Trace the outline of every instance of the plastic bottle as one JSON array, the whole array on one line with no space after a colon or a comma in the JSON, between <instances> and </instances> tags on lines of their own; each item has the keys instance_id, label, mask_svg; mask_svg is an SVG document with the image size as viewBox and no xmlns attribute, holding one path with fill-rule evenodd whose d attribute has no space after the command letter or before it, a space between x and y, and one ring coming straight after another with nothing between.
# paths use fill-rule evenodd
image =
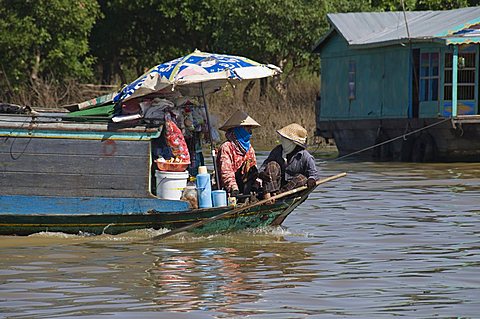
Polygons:
<instances>
[{"instance_id":1,"label":"plastic bottle","mask_svg":"<svg viewBox=\"0 0 480 319\"><path fill-rule=\"evenodd\" d=\"M210 175L208 174L206 166L199 166L198 171L199 172L196 177L196 184L198 199L199 208L208 208L212 207L211 184Z\"/></svg>"},{"instance_id":2,"label":"plastic bottle","mask_svg":"<svg viewBox=\"0 0 480 319\"><path fill-rule=\"evenodd\" d=\"M198 207L197 191L195 186L193 185L187 185L184 190L183 193L181 200L184 200L189 202L192 209L197 209Z\"/></svg>"}]
</instances>

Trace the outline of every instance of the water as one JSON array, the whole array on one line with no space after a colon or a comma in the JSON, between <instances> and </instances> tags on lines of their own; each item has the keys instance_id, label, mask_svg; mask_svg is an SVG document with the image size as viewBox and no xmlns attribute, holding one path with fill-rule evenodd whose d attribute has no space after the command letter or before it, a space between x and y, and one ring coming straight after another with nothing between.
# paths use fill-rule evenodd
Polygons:
<instances>
[{"instance_id":1,"label":"water","mask_svg":"<svg viewBox=\"0 0 480 319\"><path fill-rule=\"evenodd\" d=\"M325 177L346 171L348 176L319 187L284 223L286 229L278 228L220 236L200 237L181 235L157 243L148 239L159 233L154 231L137 231L118 236L83 237L60 234L39 234L28 237L0 237L0 318L286 318L480 318L480 205L480 164L400 164L330 162L319 164Z\"/></svg>"}]
</instances>

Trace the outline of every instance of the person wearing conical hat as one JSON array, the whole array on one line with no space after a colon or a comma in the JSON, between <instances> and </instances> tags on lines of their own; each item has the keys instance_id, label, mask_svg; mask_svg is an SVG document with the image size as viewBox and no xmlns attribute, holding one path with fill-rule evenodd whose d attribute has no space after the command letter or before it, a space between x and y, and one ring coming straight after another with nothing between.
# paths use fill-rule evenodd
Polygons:
<instances>
[{"instance_id":1,"label":"person wearing conical hat","mask_svg":"<svg viewBox=\"0 0 480 319\"><path fill-rule=\"evenodd\" d=\"M220 184L220 189L225 189L230 196L236 196L241 193L244 194L249 194L252 183L256 179L258 171L256 167L256 160L254 148L251 144L250 139L252 135L252 129L261 126L256 121L243 111L237 109L219 130L225 131L225 136L227 140L219 147L217 158L217 169L219 170Z\"/></svg>"},{"instance_id":2,"label":"person wearing conical hat","mask_svg":"<svg viewBox=\"0 0 480 319\"><path fill-rule=\"evenodd\" d=\"M307 144L307 130L297 123L293 123L277 130L281 144L275 147L263 163L260 169L259 178L263 180L264 198L269 198L274 193L281 193L305 185L312 187L315 185L318 173L313 156L306 150Z\"/></svg>"}]
</instances>

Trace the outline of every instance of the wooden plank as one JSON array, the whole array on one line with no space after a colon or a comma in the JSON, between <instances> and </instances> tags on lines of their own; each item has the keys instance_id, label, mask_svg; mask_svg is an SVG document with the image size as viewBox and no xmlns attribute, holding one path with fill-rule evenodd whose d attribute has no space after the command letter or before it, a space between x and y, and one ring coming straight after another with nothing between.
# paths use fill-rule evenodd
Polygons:
<instances>
[{"instance_id":1,"label":"wooden plank","mask_svg":"<svg viewBox=\"0 0 480 319\"><path fill-rule=\"evenodd\" d=\"M145 190L134 192L130 190L122 190L100 189L95 188L85 189L72 189L63 187L55 188L51 188L33 187L29 185L27 186L3 189L1 195L15 195L38 196L54 196L77 197L105 197L120 198L143 198L148 196L151 194Z\"/></svg>"},{"instance_id":2,"label":"wooden plank","mask_svg":"<svg viewBox=\"0 0 480 319\"><path fill-rule=\"evenodd\" d=\"M459 123L471 124L480 123L480 115L460 115L453 119L454 124Z\"/></svg>"},{"instance_id":3,"label":"wooden plank","mask_svg":"<svg viewBox=\"0 0 480 319\"><path fill-rule=\"evenodd\" d=\"M150 166L150 146L148 141L143 142L139 141L132 142L124 141L117 141L105 144L98 141L86 140L81 141L73 140L58 140L58 144L49 139L20 139L8 139L0 148L0 167L3 171L12 172L66 173L79 174L85 173L98 174L123 174L127 172L131 175L146 175Z\"/></svg>"},{"instance_id":4,"label":"wooden plank","mask_svg":"<svg viewBox=\"0 0 480 319\"><path fill-rule=\"evenodd\" d=\"M62 120L63 115L53 116L41 116L36 117L17 115L0 115L1 128L5 128L27 130L47 130L70 131L83 131L92 132L96 131L101 132L123 132L127 133L131 132L152 133L158 132L162 128L158 127L147 128L143 125L134 127L122 127L121 125L117 125L113 123L88 123Z\"/></svg>"},{"instance_id":5,"label":"wooden plank","mask_svg":"<svg viewBox=\"0 0 480 319\"><path fill-rule=\"evenodd\" d=\"M15 194L73 196L110 196L114 197L123 196L145 196L149 190L150 166L150 141L117 141L107 144L101 141L89 140L78 140L9 138L0 143L0 187L2 193Z\"/></svg>"},{"instance_id":6,"label":"wooden plank","mask_svg":"<svg viewBox=\"0 0 480 319\"><path fill-rule=\"evenodd\" d=\"M95 140L40 138L16 137L7 137L1 139L0 148L0 153L16 154L25 152L28 153L42 155L67 154L72 155L81 155L104 156L110 157L115 156L123 156L135 154L147 154L150 141L131 141L105 140Z\"/></svg>"},{"instance_id":7,"label":"wooden plank","mask_svg":"<svg viewBox=\"0 0 480 319\"><path fill-rule=\"evenodd\" d=\"M88 189L93 188L97 189L122 190L137 192L141 191L144 193L148 186L148 176L136 175L107 175L101 174L97 175L87 174L83 175L71 174L52 174L38 173L6 172L0 172L0 189L4 190L11 188L27 186L31 187L36 186L40 186L43 188L54 188L65 187L73 189ZM33 185L40 182L42 185Z\"/></svg>"},{"instance_id":8,"label":"wooden plank","mask_svg":"<svg viewBox=\"0 0 480 319\"><path fill-rule=\"evenodd\" d=\"M144 157L131 156L101 157L65 155L52 156L50 155L18 154L14 160L6 154L0 154L0 169L9 172L23 172L46 173L54 174L59 173L82 174L87 172L91 174L96 174L119 175L123 174L134 175L146 175L150 166L148 158Z\"/></svg>"}]
</instances>

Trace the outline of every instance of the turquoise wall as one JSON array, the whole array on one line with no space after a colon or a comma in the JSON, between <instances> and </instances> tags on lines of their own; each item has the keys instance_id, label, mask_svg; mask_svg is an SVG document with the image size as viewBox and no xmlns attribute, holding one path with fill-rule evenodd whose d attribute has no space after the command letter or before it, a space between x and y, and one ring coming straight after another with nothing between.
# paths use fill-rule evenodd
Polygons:
<instances>
[{"instance_id":1,"label":"turquoise wall","mask_svg":"<svg viewBox=\"0 0 480 319\"><path fill-rule=\"evenodd\" d=\"M408 113L408 97L410 77L409 70L409 52L407 48L402 46L376 49L352 49L347 46L347 42L338 33L333 33L331 37L325 42L320 54L321 62L321 106L320 115L322 119L352 119L406 117ZM352 60L355 64L355 99L349 99L348 79L349 75L349 64Z\"/></svg>"},{"instance_id":2,"label":"turquoise wall","mask_svg":"<svg viewBox=\"0 0 480 319\"><path fill-rule=\"evenodd\" d=\"M450 49L442 44L432 42L416 44L395 45L384 47L368 49L356 49L348 46L344 38L334 31L322 44L320 53L321 63L321 100L319 113L317 108L317 119L351 119L404 118L408 117L408 111L411 106L412 74L410 49L420 48L421 52L435 51L440 53L439 101L420 103L419 112L419 117L435 117L442 113L443 105L444 51ZM349 99L349 65L350 61L355 61L356 69L355 76L356 94L354 99Z\"/></svg>"}]
</instances>

